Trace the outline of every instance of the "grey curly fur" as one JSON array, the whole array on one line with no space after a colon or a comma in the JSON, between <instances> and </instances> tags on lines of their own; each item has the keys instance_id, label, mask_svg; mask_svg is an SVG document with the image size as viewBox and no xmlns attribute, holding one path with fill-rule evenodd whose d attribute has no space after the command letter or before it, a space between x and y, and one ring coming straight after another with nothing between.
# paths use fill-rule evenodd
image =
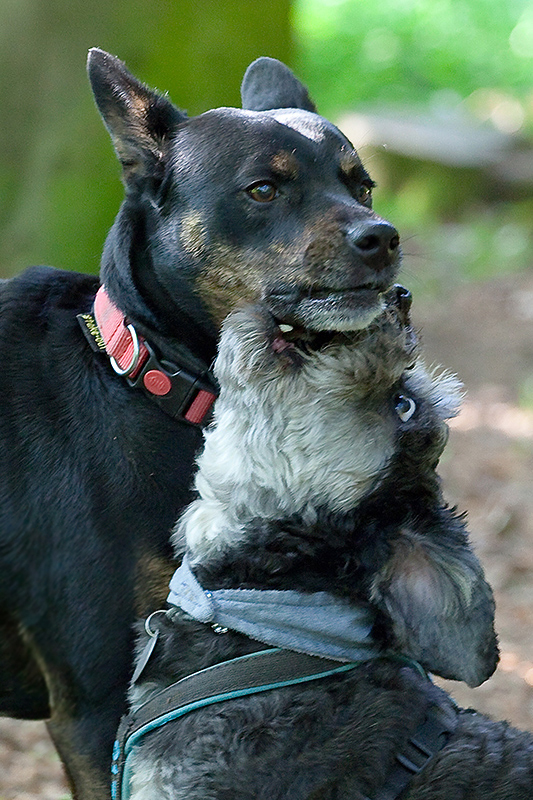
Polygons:
<instances>
[{"instance_id":1,"label":"grey curly fur","mask_svg":"<svg viewBox=\"0 0 533 800\"><path fill-rule=\"evenodd\" d=\"M446 419L456 413L460 398L457 381L451 375L428 372L420 358L406 312L393 289L387 296L384 312L364 331L337 337L318 350L296 348L279 339L279 330L265 307L248 307L230 315L224 325L215 369L221 388L213 426L206 431L196 482L199 495L181 518L175 539L178 550L185 541L192 565L207 582L206 588L269 588L335 591L357 602L370 602L384 615L384 643L421 662L427 670L477 686L495 669L497 653L493 624L494 603L481 566L470 548L464 522L443 500L435 467L446 441ZM394 409L396 395L408 396L416 407L412 416L403 421ZM294 565L281 552L290 547ZM318 578L321 561L327 565Z\"/></svg>"},{"instance_id":2,"label":"grey curly fur","mask_svg":"<svg viewBox=\"0 0 533 800\"><path fill-rule=\"evenodd\" d=\"M450 697L409 668L381 661L359 667L348 675L322 680L319 685L278 690L242 700L233 700L189 715L149 734L133 756L132 799L137 800L292 800L359 800L373 797L386 778L397 751L417 727L430 703L452 710ZM529 800L533 792L533 736L471 711L459 710L457 729L445 747L438 752L411 784L405 800Z\"/></svg>"},{"instance_id":3,"label":"grey curly fur","mask_svg":"<svg viewBox=\"0 0 533 800\"><path fill-rule=\"evenodd\" d=\"M479 564L469 548L463 521L444 504L434 469L445 442L443 421L451 412L457 388L451 379L431 376L414 354L409 326L392 304L380 321L355 337L331 343L319 354L281 351L281 359L271 353L273 334L260 309L238 312L225 325L218 365L222 388L214 429L207 434L209 457L200 458L199 498L184 516L175 538L178 557L187 544L198 577L207 589L241 587L329 591L357 602L373 602L381 611L381 624L374 633L384 647L398 647L424 660L427 668L480 682L494 670L497 651L492 627L493 601ZM132 751L132 800L362 800L375 797L392 767L397 752L418 727L431 704L455 714L451 698L414 670L384 658L319 682L224 702L195 712L148 734ZM284 489L276 477L258 492L250 466L216 463L217 448L236 429L222 419L235 408L252 433L240 450L250 461L272 426L281 424L295 393L305 407L305 391L298 392L302 357L310 371L320 362L347 360L355 393L342 400L342 388L324 375L324 392L338 393L335 401L364 416L377 403L383 419L370 416L370 429L357 428L362 446L383 428L382 451L375 462L360 461L355 447L351 469L363 475L361 490L349 510L336 508L335 487L322 486L315 506L301 484L292 495L289 481L279 516L273 510ZM404 800L528 800L533 794L533 737L474 712L458 710L458 726L447 743L412 782ZM155 652L130 695L133 710L162 688L197 670L263 648L260 644L234 631L220 635L176 609L170 616L158 618L159 637ZM417 419L397 427L387 397L398 387L418 400ZM278 393L275 419L266 415L263 430L258 422L263 411L256 399L262 393ZM427 569L431 591L441 592L442 608L428 607ZM320 459L320 441L307 438L308 456ZM305 498L305 508L289 508L295 498ZM137 645L139 657L147 638L141 632ZM247 485L254 511L251 515L245 501ZM283 381L291 384L282 404ZM311 425L316 406L305 422Z\"/></svg>"}]
</instances>

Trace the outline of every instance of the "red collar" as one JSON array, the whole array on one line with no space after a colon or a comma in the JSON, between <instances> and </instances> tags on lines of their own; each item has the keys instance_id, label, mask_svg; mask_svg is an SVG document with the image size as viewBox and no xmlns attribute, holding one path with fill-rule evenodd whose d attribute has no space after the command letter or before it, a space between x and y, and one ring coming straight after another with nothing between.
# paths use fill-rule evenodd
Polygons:
<instances>
[{"instance_id":1,"label":"red collar","mask_svg":"<svg viewBox=\"0 0 533 800\"><path fill-rule=\"evenodd\" d=\"M169 415L193 424L206 425L210 417L213 403L218 394L214 379L207 369L202 375L194 375L173 362L158 359L150 345L125 318L122 312L115 306L102 285L95 296L93 324L97 330L91 330L91 316L86 314L79 317L84 332L89 332L89 341L97 343L98 349L105 349L115 372L126 380L130 386L141 389Z\"/></svg>"}]
</instances>

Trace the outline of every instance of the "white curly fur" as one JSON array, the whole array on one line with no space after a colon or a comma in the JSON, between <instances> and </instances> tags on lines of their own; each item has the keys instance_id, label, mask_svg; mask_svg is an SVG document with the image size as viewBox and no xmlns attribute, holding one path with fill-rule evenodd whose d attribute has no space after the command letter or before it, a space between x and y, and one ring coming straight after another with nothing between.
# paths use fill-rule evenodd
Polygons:
<instances>
[{"instance_id":1,"label":"white curly fur","mask_svg":"<svg viewBox=\"0 0 533 800\"><path fill-rule=\"evenodd\" d=\"M390 406L390 388L398 381L406 366L404 334L393 337L388 319L361 335L360 340L336 342L320 351L303 354L301 364L295 367L288 356L273 351L271 323L255 308L238 311L229 317L223 329L215 370L221 384L221 394L216 403L214 424L205 432L205 447L199 459L195 486L200 496L182 516L176 537L178 542L184 536L193 561L204 561L239 540L246 523L255 517L274 518L300 513L305 521L313 522L317 506L326 506L333 511L349 510L376 484L393 453L398 420ZM409 372L409 383L416 394L430 400L442 420L455 413L460 400L459 383L451 376L428 372L419 360Z\"/></svg>"}]
</instances>

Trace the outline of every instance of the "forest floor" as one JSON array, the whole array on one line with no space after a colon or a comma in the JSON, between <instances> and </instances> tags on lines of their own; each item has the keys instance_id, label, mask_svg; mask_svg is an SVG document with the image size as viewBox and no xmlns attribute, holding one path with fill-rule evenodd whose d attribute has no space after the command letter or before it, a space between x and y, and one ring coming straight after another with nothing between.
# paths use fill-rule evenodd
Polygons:
<instances>
[{"instance_id":1,"label":"forest floor","mask_svg":"<svg viewBox=\"0 0 533 800\"><path fill-rule=\"evenodd\" d=\"M456 683L440 681L459 702L533 732L533 272L479 284L469 284L454 295L431 301L415 301L413 316L422 333L428 363L443 364L461 377L468 393L460 416L452 422L451 437L440 466L448 500L467 512L472 539L496 594L498 628L502 656L496 675L474 691ZM6 720L0 720L0 800L58 800L69 797L61 770L43 723ZM529 404L518 404L522 397L529 397Z\"/></svg>"}]
</instances>

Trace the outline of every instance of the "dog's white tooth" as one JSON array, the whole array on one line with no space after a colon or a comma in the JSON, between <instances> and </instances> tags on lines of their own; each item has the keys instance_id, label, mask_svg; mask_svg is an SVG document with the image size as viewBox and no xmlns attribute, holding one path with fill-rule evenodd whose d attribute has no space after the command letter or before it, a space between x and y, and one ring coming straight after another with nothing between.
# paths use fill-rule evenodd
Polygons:
<instances>
[{"instance_id":1,"label":"dog's white tooth","mask_svg":"<svg viewBox=\"0 0 533 800\"><path fill-rule=\"evenodd\" d=\"M280 323L279 328L282 333L286 333L289 332L293 330L294 326L287 324L281 324Z\"/></svg>"}]
</instances>

